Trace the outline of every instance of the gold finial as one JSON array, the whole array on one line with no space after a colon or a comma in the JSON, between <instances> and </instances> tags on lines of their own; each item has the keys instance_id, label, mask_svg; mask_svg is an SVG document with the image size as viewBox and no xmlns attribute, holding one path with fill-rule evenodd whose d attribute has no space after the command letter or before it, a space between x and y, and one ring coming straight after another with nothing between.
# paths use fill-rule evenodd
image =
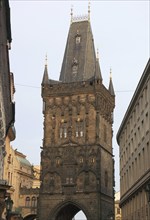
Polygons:
<instances>
[{"instance_id":1,"label":"gold finial","mask_svg":"<svg viewBox=\"0 0 150 220\"><path fill-rule=\"evenodd\" d=\"M46 52L45 61L45 66L49 65L48 64L47 54Z\"/></svg>"},{"instance_id":2,"label":"gold finial","mask_svg":"<svg viewBox=\"0 0 150 220\"><path fill-rule=\"evenodd\" d=\"M110 79L112 79L112 69L110 67Z\"/></svg>"},{"instance_id":3,"label":"gold finial","mask_svg":"<svg viewBox=\"0 0 150 220\"><path fill-rule=\"evenodd\" d=\"M97 47L97 56L96 57L98 61L99 59L99 49Z\"/></svg>"},{"instance_id":4,"label":"gold finial","mask_svg":"<svg viewBox=\"0 0 150 220\"><path fill-rule=\"evenodd\" d=\"M71 23L72 25L73 17L73 5L71 5L71 14L70 12L71 18Z\"/></svg>"},{"instance_id":5,"label":"gold finial","mask_svg":"<svg viewBox=\"0 0 150 220\"><path fill-rule=\"evenodd\" d=\"M88 21L90 21L90 0L89 0L88 5Z\"/></svg>"}]
</instances>

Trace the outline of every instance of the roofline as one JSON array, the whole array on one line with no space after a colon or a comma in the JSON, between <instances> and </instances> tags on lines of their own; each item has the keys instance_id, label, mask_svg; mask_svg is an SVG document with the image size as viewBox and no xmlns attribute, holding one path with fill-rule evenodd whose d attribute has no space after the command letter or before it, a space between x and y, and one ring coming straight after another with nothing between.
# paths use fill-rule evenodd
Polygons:
<instances>
[{"instance_id":1,"label":"roofline","mask_svg":"<svg viewBox=\"0 0 150 220\"><path fill-rule=\"evenodd\" d=\"M116 136L116 138L119 145L119 138L123 129L124 126L128 119L129 115L131 112L136 101L139 94L139 92L145 82L150 75L148 71L149 69L150 71L150 57L147 63L143 73L138 84L134 93L131 100L126 112L120 126Z\"/></svg>"},{"instance_id":2,"label":"roofline","mask_svg":"<svg viewBox=\"0 0 150 220\"><path fill-rule=\"evenodd\" d=\"M23 158L27 158L25 157L27 156L22 153L16 150L13 151L15 151L15 155Z\"/></svg>"}]
</instances>

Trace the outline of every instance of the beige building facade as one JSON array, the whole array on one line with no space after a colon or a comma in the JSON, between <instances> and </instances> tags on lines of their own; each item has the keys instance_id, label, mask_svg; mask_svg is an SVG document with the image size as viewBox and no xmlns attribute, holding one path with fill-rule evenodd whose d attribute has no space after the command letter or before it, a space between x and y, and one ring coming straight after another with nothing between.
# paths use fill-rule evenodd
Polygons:
<instances>
[{"instance_id":1,"label":"beige building facade","mask_svg":"<svg viewBox=\"0 0 150 220\"><path fill-rule=\"evenodd\" d=\"M34 167L27 159L25 155L18 151L13 149L10 145L10 142L8 136L6 139L6 146L7 154L4 159L4 177L10 187L7 191L7 196L11 196L10 197L13 202L13 207L12 211L17 213L21 213L23 217L37 213L36 212L37 202L37 198L39 193L40 181L39 182L40 170L40 166L36 166ZM4 218L6 214L6 210L4 210L3 216Z\"/></svg>"},{"instance_id":2,"label":"beige building facade","mask_svg":"<svg viewBox=\"0 0 150 220\"><path fill-rule=\"evenodd\" d=\"M32 167L33 169L33 180L32 185L31 187L27 187L25 186L20 188L19 203L20 212L21 212L24 219L27 220L32 220L36 218L37 212L37 204L39 195L40 181L40 166L38 165Z\"/></svg>"},{"instance_id":3,"label":"beige building facade","mask_svg":"<svg viewBox=\"0 0 150 220\"><path fill-rule=\"evenodd\" d=\"M120 201L120 191L119 191L115 193L115 220L121 220L122 218L121 219L121 214Z\"/></svg>"},{"instance_id":4,"label":"beige building facade","mask_svg":"<svg viewBox=\"0 0 150 220\"><path fill-rule=\"evenodd\" d=\"M150 220L150 60L149 60L142 75L125 115L120 127L117 135L117 139L120 149L120 174L121 196L120 204L122 211L122 220Z\"/></svg>"}]
</instances>

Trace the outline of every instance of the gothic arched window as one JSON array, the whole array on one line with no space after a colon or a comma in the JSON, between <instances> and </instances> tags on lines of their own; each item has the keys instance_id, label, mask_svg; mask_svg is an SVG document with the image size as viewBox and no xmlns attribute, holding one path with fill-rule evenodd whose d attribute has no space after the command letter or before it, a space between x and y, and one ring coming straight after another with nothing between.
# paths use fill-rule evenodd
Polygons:
<instances>
[{"instance_id":1,"label":"gothic arched window","mask_svg":"<svg viewBox=\"0 0 150 220\"><path fill-rule=\"evenodd\" d=\"M56 159L56 166L60 166L61 162L61 160L58 156Z\"/></svg>"},{"instance_id":2,"label":"gothic arched window","mask_svg":"<svg viewBox=\"0 0 150 220\"><path fill-rule=\"evenodd\" d=\"M74 78L77 74L78 69L78 65L76 64L75 63L72 67L72 74Z\"/></svg>"},{"instance_id":3,"label":"gothic arched window","mask_svg":"<svg viewBox=\"0 0 150 220\"><path fill-rule=\"evenodd\" d=\"M92 156L90 158L90 163L92 166L95 162L95 158L96 157Z\"/></svg>"},{"instance_id":4,"label":"gothic arched window","mask_svg":"<svg viewBox=\"0 0 150 220\"><path fill-rule=\"evenodd\" d=\"M25 204L26 207L30 207L30 197L26 197Z\"/></svg>"},{"instance_id":5,"label":"gothic arched window","mask_svg":"<svg viewBox=\"0 0 150 220\"><path fill-rule=\"evenodd\" d=\"M36 203L37 201L35 196L33 196L31 202L31 207L36 207L37 204Z\"/></svg>"},{"instance_id":6,"label":"gothic arched window","mask_svg":"<svg viewBox=\"0 0 150 220\"><path fill-rule=\"evenodd\" d=\"M62 120L60 124L60 128L59 137L62 138L67 138L67 121Z\"/></svg>"},{"instance_id":7,"label":"gothic arched window","mask_svg":"<svg viewBox=\"0 0 150 220\"><path fill-rule=\"evenodd\" d=\"M80 44L81 40L81 36L77 35L76 38L76 44Z\"/></svg>"},{"instance_id":8,"label":"gothic arched window","mask_svg":"<svg viewBox=\"0 0 150 220\"><path fill-rule=\"evenodd\" d=\"M80 44L81 40L81 35L79 34L79 30L77 30L75 38L75 42L77 45Z\"/></svg>"},{"instance_id":9,"label":"gothic arched window","mask_svg":"<svg viewBox=\"0 0 150 220\"><path fill-rule=\"evenodd\" d=\"M79 163L82 164L83 164L84 160L83 162L83 157L81 155L79 158Z\"/></svg>"},{"instance_id":10,"label":"gothic arched window","mask_svg":"<svg viewBox=\"0 0 150 220\"><path fill-rule=\"evenodd\" d=\"M83 137L84 135L84 126L83 119L82 121L79 117L76 122L76 131L75 136L78 137Z\"/></svg>"}]
</instances>

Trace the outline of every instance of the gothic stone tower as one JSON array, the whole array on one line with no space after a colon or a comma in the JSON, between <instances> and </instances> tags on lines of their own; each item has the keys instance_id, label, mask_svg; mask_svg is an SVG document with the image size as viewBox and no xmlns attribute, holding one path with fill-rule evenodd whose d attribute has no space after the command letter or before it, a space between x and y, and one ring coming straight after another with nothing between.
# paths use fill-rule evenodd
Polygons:
<instances>
[{"instance_id":1,"label":"gothic stone tower","mask_svg":"<svg viewBox=\"0 0 150 220\"><path fill-rule=\"evenodd\" d=\"M114 194L113 190L114 178L114 167L112 151L112 125L113 121L112 117L113 113L115 98L113 86L111 77L108 90L103 84L98 58L96 58L91 27L88 19L81 20L77 20L72 19L68 36L60 77L59 81L49 80L48 75L47 64L45 68L42 85L43 110L44 118L44 134L43 145L41 155L41 184L39 200L38 217L39 220L72 220L76 213L82 210L86 216L88 220L103 220L112 219L114 211Z\"/></svg>"}]
</instances>

